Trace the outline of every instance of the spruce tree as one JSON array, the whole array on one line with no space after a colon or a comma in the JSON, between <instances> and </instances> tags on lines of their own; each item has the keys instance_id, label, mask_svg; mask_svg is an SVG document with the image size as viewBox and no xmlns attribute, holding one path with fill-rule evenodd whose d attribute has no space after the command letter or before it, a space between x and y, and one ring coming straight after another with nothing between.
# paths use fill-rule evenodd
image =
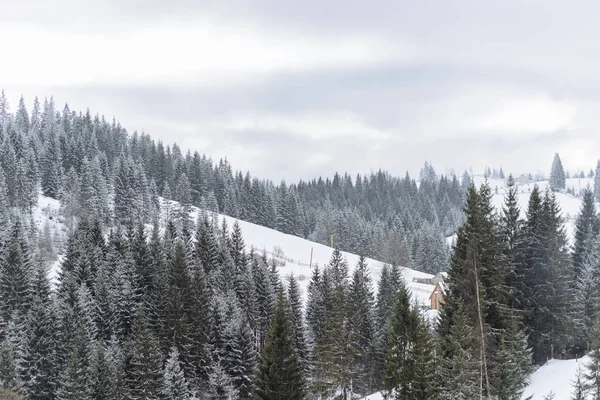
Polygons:
<instances>
[{"instance_id":1,"label":"spruce tree","mask_svg":"<svg viewBox=\"0 0 600 400\"><path fill-rule=\"evenodd\" d=\"M418 316L411 310L410 301L410 295L405 285L401 285L397 295L393 309L389 327L389 332L387 336L386 349L384 361L385 365L385 371L383 379L386 390L393 392L398 399L408 398L413 378L412 374L415 367L415 360L410 357L411 350L414 345L414 340L418 322Z\"/></svg>"},{"instance_id":2,"label":"spruce tree","mask_svg":"<svg viewBox=\"0 0 600 400\"><path fill-rule=\"evenodd\" d=\"M437 396L440 400L473 399L480 397L480 383L481 376L480 369L481 363L476 354L473 347L474 339L473 329L468 324L461 300L459 299L450 314L448 308L442 308L442 314L438 331L440 338L437 361L436 359L437 368L436 381ZM451 321L448 329L445 328L444 320Z\"/></svg>"},{"instance_id":3,"label":"spruce tree","mask_svg":"<svg viewBox=\"0 0 600 400\"><path fill-rule=\"evenodd\" d=\"M180 364L179 357L179 353L175 347L172 347L170 351L169 356L166 362L163 374L163 380L161 392L165 399L175 399L188 400L190 397L190 389Z\"/></svg>"},{"instance_id":4,"label":"spruce tree","mask_svg":"<svg viewBox=\"0 0 600 400\"><path fill-rule=\"evenodd\" d=\"M304 380L301 363L295 348L290 321L286 311L285 300L282 292L279 292L273 318L270 326L266 343L261 352L259 371L257 379L257 398L264 400L304 399L306 395L304 388Z\"/></svg>"},{"instance_id":5,"label":"spruce tree","mask_svg":"<svg viewBox=\"0 0 600 400\"><path fill-rule=\"evenodd\" d=\"M30 280L32 275L32 265L30 249L25 236L21 223L17 220L12 226L5 244L4 257L0 257L0 311L2 319L5 323L10 320L14 312L17 311L22 315L26 315L28 311L31 300L32 293Z\"/></svg>"},{"instance_id":6,"label":"spruce tree","mask_svg":"<svg viewBox=\"0 0 600 400\"><path fill-rule=\"evenodd\" d=\"M160 400L160 394L163 378L162 356L160 352L159 344L154 335L149 328L146 317L142 311L138 311L133 331L133 341L131 345L129 365L127 371L127 378L128 398L135 400Z\"/></svg>"},{"instance_id":7,"label":"spruce tree","mask_svg":"<svg viewBox=\"0 0 600 400\"><path fill-rule=\"evenodd\" d=\"M57 374L56 349L56 331L54 323L54 316L51 309L50 290L44 269L39 267L35 277L35 294L33 298L32 306L25 323L25 336L23 354L20 367L21 378L24 383L24 393L26 399L53 399L56 385Z\"/></svg>"},{"instance_id":8,"label":"spruce tree","mask_svg":"<svg viewBox=\"0 0 600 400\"><path fill-rule=\"evenodd\" d=\"M575 351L585 351L589 350L589 345L593 339L592 335L594 323L599 310L598 304L600 300L600 281L598 275L600 271L600 237L596 236L589 244L590 248L586 249L586 255L580 267L579 275L576 281L574 309L572 313L573 327L575 331Z\"/></svg>"},{"instance_id":9,"label":"spruce tree","mask_svg":"<svg viewBox=\"0 0 600 400\"><path fill-rule=\"evenodd\" d=\"M374 370L373 372L374 360L373 356L375 333L374 298L372 282L365 257L360 257L359 261L353 273L352 281L350 286L349 299L349 324L351 353L353 358L352 364L355 366L352 379L355 392L365 394L374 386Z\"/></svg>"},{"instance_id":10,"label":"spruce tree","mask_svg":"<svg viewBox=\"0 0 600 400\"><path fill-rule=\"evenodd\" d=\"M593 330L593 339L591 345L591 350L588 354L590 361L585 366L584 373L584 377L588 383L588 388L594 399L600 398L600 318L597 318Z\"/></svg>"},{"instance_id":11,"label":"spruce tree","mask_svg":"<svg viewBox=\"0 0 600 400\"><path fill-rule=\"evenodd\" d=\"M600 227L596 210L593 192L588 188L583 190L581 208L575 224L575 238L572 258L574 279L576 282L579 278L582 264L586 257L586 252L591 246L592 239L598 234Z\"/></svg>"},{"instance_id":12,"label":"spruce tree","mask_svg":"<svg viewBox=\"0 0 600 400\"><path fill-rule=\"evenodd\" d=\"M73 346L69 355L66 366L60 375L58 388L56 396L57 400L87 400L91 399L89 375L87 373L85 356L81 354L77 346Z\"/></svg>"},{"instance_id":13,"label":"spruce tree","mask_svg":"<svg viewBox=\"0 0 600 400\"><path fill-rule=\"evenodd\" d=\"M560 157L558 153L556 153L553 160L549 181L549 186L552 191L561 191L565 189L566 185L565 178L565 174L562 163Z\"/></svg>"},{"instance_id":14,"label":"spruce tree","mask_svg":"<svg viewBox=\"0 0 600 400\"><path fill-rule=\"evenodd\" d=\"M298 283L294 275L291 275L289 279L288 288L288 294L287 298L289 305L289 314L291 321L292 337L293 335L296 350L301 363L305 371L308 367L308 350L305 338L305 327L302 309L303 308L300 290Z\"/></svg>"},{"instance_id":15,"label":"spruce tree","mask_svg":"<svg viewBox=\"0 0 600 400\"><path fill-rule=\"evenodd\" d=\"M597 164L594 176L594 188L593 186L594 193L594 197L595 201L600 201L600 158L597 163Z\"/></svg>"},{"instance_id":16,"label":"spruce tree","mask_svg":"<svg viewBox=\"0 0 600 400\"><path fill-rule=\"evenodd\" d=\"M573 388L573 393L571 399L572 400L586 400L586 390L584 381L582 379L582 375L581 368L578 368L576 379L572 384Z\"/></svg>"}]
</instances>

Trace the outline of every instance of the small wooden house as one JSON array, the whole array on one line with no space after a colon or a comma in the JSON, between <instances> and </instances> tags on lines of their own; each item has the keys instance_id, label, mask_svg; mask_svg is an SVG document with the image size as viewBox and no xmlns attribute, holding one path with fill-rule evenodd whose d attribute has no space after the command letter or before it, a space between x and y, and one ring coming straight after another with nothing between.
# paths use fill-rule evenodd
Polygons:
<instances>
[{"instance_id":1,"label":"small wooden house","mask_svg":"<svg viewBox=\"0 0 600 400\"><path fill-rule=\"evenodd\" d=\"M437 282L432 293L429 298L431 306L429 307L433 310L439 310L441 305L445 304L444 298L446 293L443 282Z\"/></svg>"}]
</instances>

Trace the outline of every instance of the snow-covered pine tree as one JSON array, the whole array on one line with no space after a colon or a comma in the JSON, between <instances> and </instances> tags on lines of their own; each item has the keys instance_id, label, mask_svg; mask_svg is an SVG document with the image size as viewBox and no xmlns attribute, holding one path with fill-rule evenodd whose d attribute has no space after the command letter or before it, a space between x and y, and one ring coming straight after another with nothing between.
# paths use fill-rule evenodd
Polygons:
<instances>
[{"instance_id":1,"label":"snow-covered pine tree","mask_svg":"<svg viewBox=\"0 0 600 400\"><path fill-rule=\"evenodd\" d=\"M165 399L176 399L187 400L191 397L189 385L185 377L179 361L179 353L176 347L172 347L171 349L163 371L163 380L161 392Z\"/></svg>"},{"instance_id":2,"label":"snow-covered pine tree","mask_svg":"<svg viewBox=\"0 0 600 400\"><path fill-rule=\"evenodd\" d=\"M576 378L574 382L572 382L573 392L571 400L586 400L587 396L586 395L586 390L585 383L582 378L583 378L583 373L582 375L581 367L579 367L577 373Z\"/></svg>"},{"instance_id":3,"label":"snow-covered pine tree","mask_svg":"<svg viewBox=\"0 0 600 400\"><path fill-rule=\"evenodd\" d=\"M87 365L86 356L82 355L76 345L71 350L65 367L60 375L56 395L57 400L87 400L91 399L91 391L89 377L87 371Z\"/></svg>"},{"instance_id":4,"label":"snow-covered pine tree","mask_svg":"<svg viewBox=\"0 0 600 400\"><path fill-rule=\"evenodd\" d=\"M563 191L566 187L565 174L561 160L559 154L555 153L550 174L549 182L549 186L552 191Z\"/></svg>"},{"instance_id":5,"label":"snow-covered pine tree","mask_svg":"<svg viewBox=\"0 0 600 400\"><path fill-rule=\"evenodd\" d=\"M238 395L233 386L232 380L221 366L219 361L212 363L211 369L208 375L207 394L210 399L219 400L229 400L236 399Z\"/></svg>"},{"instance_id":6,"label":"snow-covered pine tree","mask_svg":"<svg viewBox=\"0 0 600 400\"><path fill-rule=\"evenodd\" d=\"M1 320L5 323L11 320L13 313L17 311L22 315L26 315L30 307L32 296L31 284L32 274L32 255L23 230L21 222L17 220L13 224L8 235L4 251L4 256L0 258L0 306Z\"/></svg>"},{"instance_id":7,"label":"snow-covered pine tree","mask_svg":"<svg viewBox=\"0 0 600 400\"><path fill-rule=\"evenodd\" d=\"M289 277L288 288L288 294L287 298L289 305L289 312L292 334L297 352L304 371L307 372L309 359L308 348L305 337L305 327L302 306L302 300L299 286L297 280L293 274Z\"/></svg>"},{"instance_id":8,"label":"snow-covered pine tree","mask_svg":"<svg viewBox=\"0 0 600 400\"><path fill-rule=\"evenodd\" d=\"M134 400L160 400L160 392L163 380L163 363L158 341L150 329L147 322L147 318L141 309L136 316L133 331L133 340L130 351L129 357L129 361L126 378L128 398Z\"/></svg>"},{"instance_id":9,"label":"snow-covered pine tree","mask_svg":"<svg viewBox=\"0 0 600 400\"><path fill-rule=\"evenodd\" d=\"M586 379L590 393L595 398L600 398L600 318L597 318L595 322L592 334L593 339L590 347L591 351L588 354L590 361L584 366L584 378Z\"/></svg>"},{"instance_id":10,"label":"snow-covered pine tree","mask_svg":"<svg viewBox=\"0 0 600 400\"><path fill-rule=\"evenodd\" d=\"M585 252L585 257L582 263L580 264L579 275L576 282L574 309L572 314L573 326L575 334L575 351L582 353L589 350L590 343L593 339L592 334L596 316L600 310L598 304L600 301L600 282L599 278L600 268L600 237L597 236L588 243L588 247Z\"/></svg>"},{"instance_id":11,"label":"snow-covered pine tree","mask_svg":"<svg viewBox=\"0 0 600 400\"><path fill-rule=\"evenodd\" d=\"M415 367L415 361L411 356L411 351L414 346L415 335L419 321L418 316L411 308L410 303L410 295L406 286L402 284L399 289L392 311L386 345L384 359L384 364L385 368L383 378L385 388L389 393L393 393L397 399L404 399L409 397L413 379L413 374Z\"/></svg>"},{"instance_id":12,"label":"snow-covered pine tree","mask_svg":"<svg viewBox=\"0 0 600 400\"><path fill-rule=\"evenodd\" d=\"M594 198L596 201L600 201L600 158L597 162L597 164L594 176L594 184L593 188L594 192Z\"/></svg>"},{"instance_id":13,"label":"snow-covered pine tree","mask_svg":"<svg viewBox=\"0 0 600 400\"><path fill-rule=\"evenodd\" d=\"M462 300L459 298L453 309L442 308L438 330L439 343L436 360L437 367L436 380L437 395L440 400L473 399L480 397L481 379L481 363L474 351L474 330L469 324L463 309Z\"/></svg>"},{"instance_id":14,"label":"snow-covered pine tree","mask_svg":"<svg viewBox=\"0 0 600 400\"><path fill-rule=\"evenodd\" d=\"M352 276L352 280L349 290L349 319L350 345L354 368L352 372L353 391L360 394L368 394L369 390L374 388L374 372L373 368L375 360L373 356L375 333L374 297L372 280L369 271L365 258L361 256Z\"/></svg>"},{"instance_id":15,"label":"snow-covered pine tree","mask_svg":"<svg viewBox=\"0 0 600 400\"><path fill-rule=\"evenodd\" d=\"M587 250L591 248L591 240L597 235L600 230L600 222L597 215L593 193L589 187L582 192L582 205L575 224L575 237L572 256L573 270L573 280L578 281L580 274L581 266L585 259Z\"/></svg>"},{"instance_id":16,"label":"snow-covered pine tree","mask_svg":"<svg viewBox=\"0 0 600 400\"><path fill-rule=\"evenodd\" d=\"M19 370L23 384L23 395L29 399L52 399L57 382L58 368L56 357L56 330L50 295L50 288L45 269L38 265L35 273L33 285L34 294L31 308L25 322L25 331L22 355Z\"/></svg>"}]
</instances>

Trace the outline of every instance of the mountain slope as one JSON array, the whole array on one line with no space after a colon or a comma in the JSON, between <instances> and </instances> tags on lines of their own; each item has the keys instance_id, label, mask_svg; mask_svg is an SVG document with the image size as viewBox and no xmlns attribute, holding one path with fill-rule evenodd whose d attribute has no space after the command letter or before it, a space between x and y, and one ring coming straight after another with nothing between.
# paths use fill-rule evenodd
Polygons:
<instances>
[{"instance_id":1,"label":"mountain slope","mask_svg":"<svg viewBox=\"0 0 600 400\"><path fill-rule=\"evenodd\" d=\"M237 220L242 230L243 236L248 252L252 247L258 252L266 251L269 258L276 258L282 265L279 270L281 277L288 277L292 274L297 278L304 298L311 273L311 254L312 256L312 265L322 266L328 263L333 252L333 248L295 236L286 234L275 230L220 214L215 216L220 226L225 221L230 229ZM60 202L40 194L37 205L32 212L39 230L43 229L44 225L49 224L55 231L66 232L66 227L60 216ZM401 272L416 301L425 307L429 305L429 297L434 287L433 285L413 282L413 278L432 278L432 275L402 267ZM370 271L375 283L377 283L384 263L371 259L367 259ZM59 253L58 259L51 264L49 271L49 276L52 282L56 281L62 257ZM342 252L349 266L351 272L359 261L359 255L346 252ZM161 199L163 218L166 214L166 207L177 207L178 203ZM200 212L198 208L192 206L191 217L196 220Z\"/></svg>"}]
</instances>

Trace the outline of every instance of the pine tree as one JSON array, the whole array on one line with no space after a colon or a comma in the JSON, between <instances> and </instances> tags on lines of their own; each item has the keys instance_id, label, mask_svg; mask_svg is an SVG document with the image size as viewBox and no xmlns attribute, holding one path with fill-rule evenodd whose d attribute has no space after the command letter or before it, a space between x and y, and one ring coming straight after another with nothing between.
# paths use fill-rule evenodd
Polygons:
<instances>
[{"instance_id":1,"label":"pine tree","mask_svg":"<svg viewBox=\"0 0 600 400\"><path fill-rule=\"evenodd\" d=\"M509 336L501 336L498 350L496 354L496 361L497 366L491 378L495 395L498 400L519 400L527 382L526 378L529 371L523 369L524 364L523 355L519 352L524 349L518 346L525 344L516 339L513 333L509 331ZM530 356L526 351L525 357Z\"/></svg>"},{"instance_id":2,"label":"pine tree","mask_svg":"<svg viewBox=\"0 0 600 400\"><path fill-rule=\"evenodd\" d=\"M0 387L11 389L16 391L20 389L21 383L18 371L20 361L21 345L20 343L21 339L16 333L21 329L15 328L18 318L14 318L9 324L6 330L7 332L1 345L0 346Z\"/></svg>"},{"instance_id":3,"label":"pine tree","mask_svg":"<svg viewBox=\"0 0 600 400\"><path fill-rule=\"evenodd\" d=\"M168 264L168 288L169 288L165 321L168 332L168 337L172 344L177 347L182 357L186 357L190 354L192 343L192 318L194 302L191 284L191 276L186 258L186 250L183 243L177 240L171 254L168 255L169 259ZM185 359L183 365L184 369L186 370L187 376L191 375L191 367Z\"/></svg>"},{"instance_id":4,"label":"pine tree","mask_svg":"<svg viewBox=\"0 0 600 400\"><path fill-rule=\"evenodd\" d=\"M311 279L309 283L307 293L306 318L310 340L311 347L313 351L318 342L323 339L324 335L325 302L322 278L318 265L315 266L312 271Z\"/></svg>"},{"instance_id":5,"label":"pine tree","mask_svg":"<svg viewBox=\"0 0 600 400\"><path fill-rule=\"evenodd\" d=\"M303 399L307 396L304 391L304 378L302 374L302 368L294 343L289 316L287 315L283 293L279 292L274 313L266 343L261 352L259 372L257 379L257 397L264 400Z\"/></svg>"},{"instance_id":6,"label":"pine tree","mask_svg":"<svg viewBox=\"0 0 600 400\"><path fill-rule=\"evenodd\" d=\"M179 353L175 347L172 347L169 354L169 357L166 362L163 374L163 383L161 392L165 399L177 399L186 400L190 398L190 391L188 383L185 377L179 361Z\"/></svg>"},{"instance_id":7,"label":"pine tree","mask_svg":"<svg viewBox=\"0 0 600 400\"><path fill-rule=\"evenodd\" d=\"M438 329L440 340L437 363L438 367L437 378L437 395L440 400L469 399L480 398L480 367L481 363L473 351L473 330L468 324L461 300L458 300L454 309L450 310L443 308ZM450 322L448 329L446 326L446 322Z\"/></svg>"},{"instance_id":8,"label":"pine tree","mask_svg":"<svg viewBox=\"0 0 600 400\"><path fill-rule=\"evenodd\" d=\"M227 374L218 361L213 364L210 372L208 376L208 383L207 394L210 399L219 400L227 400L236 399L238 395L233 386L231 378Z\"/></svg>"},{"instance_id":9,"label":"pine tree","mask_svg":"<svg viewBox=\"0 0 600 400\"><path fill-rule=\"evenodd\" d=\"M349 328L354 369L352 378L354 389L357 393L367 394L374 384L373 370L374 362L372 351L374 346L375 332L374 297L372 283L365 257L360 257L359 261L354 271L350 288L349 299Z\"/></svg>"},{"instance_id":10,"label":"pine tree","mask_svg":"<svg viewBox=\"0 0 600 400\"><path fill-rule=\"evenodd\" d=\"M600 269L600 237L596 237L589 244L585 257L580 267L579 276L576 281L574 309L572 314L573 318L574 328L576 333L575 342L576 351L585 351L589 350L589 345L593 339L592 334L594 323L599 310L598 303L600 300L600 282L598 276Z\"/></svg>"},{"instance_id":11,"label":"pine tree","mask_svg":"<svg viewBox=\"0 0 600 400\"><path fill-rule=\"evenodd\" d=\"M81 354L76 345L71 350L65 369L63 370L59 379L59 386L56 398L59 400L87 400L91 398L90 395L89 378L86 369L86 365L85 356Z\"/></svg>"},{"instance_id":12,"label":"pine tree","mask_svg":"<svg viewBox=\"0 0 600 400\"><path fill-rule=\"evenodd\" d=\"M24 383L24 394L26 399L53 399L57 375L56 350L56 330L54 324L54 318L51 308L49 284L46 277L46 271L39 266L35 278L35 294L33 298L32 306L25 323L25 337L23 353L20 368L21 378Z\"/></svg>"},{"instance_id":13,"label":"pine tree","mask_svg":"<svg viewBox=\"0 0 600 400\"><path fill-rule=\"evenodd\" d=\"M594 176L594 188L593 186L594 193L594 197L595 201L600 201L600 158L597 163L597 164Z\"/></svg>"},{"instance_id":14,"label":"pine tree","mask_svg":"<svg viewBox=\"0 0 600 400\"><path fill-rule=\"evenodd\" d=\"M586 252L591 246L592 239L598 234L600 227L596 211L593 194L591 190L588 188L583 191L582 198L582 206L575 225L575 238L572 258L574 279L576 282L579 278L582 264L586 257Z\"/></svg>"},{"instance_id":15,"label":"pine tree","mask_svg":"<svg viewBox=\"0 0 600 400\"><path fill-rule=\"evenodd\" d=\"M406 358L410 345L410 330L414 329L415 321L412 319L413 315L410 309L410 298L406 287L402 285L398 293L392 312L386 346L386 352L384 361L385 365L385 373L383 377L384 383L388 391L396 390L399 398L406 397L411 378L410 373L413 367Z\"/></svg>"},{"instance_id":16,"label":"pine tree","mask_svg":"<svg viewBox=\"0 0 600 400\"><path fill-rule=\"evenodd\" d=\"M585 366L584 373L584 377L588 383L588 388L594 399L600 398L600 318L597 318L594 326L592 335L593 339L591 345L591 350L588 354L590 361Z\"/></svg>"},{"instance_id":17,"label":"pine tree","mask_svg":"<svg viewBox=\"0 0 600 400\"><path fill-rule=\"evenodd\" d=\"M572 381L573 390L573 394L571 398L571 400L586 400L586 391L584 383L582 380L582 374L581 369L579 366L577 373L576 379L573 383Z\"/></svg>"},{"instance_id":18,"label":"pine tree","mask_svg":"<svg viewBox=\"0 0 600 400\"><path fill-rule=\"evenodd\" d=\"M6 322L10 320L13 313L17 311L22 315L26 315L28 311L31 300L31 291L30 280L32 267L30 250L23 231L22 224L18 221L13 224L9 234L6 246L4 257L0 258L0 309L2 320Z\"/></svg>"},{"instance_id":19,"label":"pine tree","mask_svg":"<svg viewBox=\"0 0 600 400\"><path fill-rule=\"evenodd\" d=\"M302 300L298 283L294 275L291 275L289 279L288 288L288 294L287 298L289 303L289 312L292 334L294 340L295 348L304 370L305 372L308 367L308 350L305 338L305 328L302 310Z\"/></svg>"},{"instance_id":20,"label":"pine tree","mask_svg":"<svg viewBox=\"0 0 600 400\"><path fill-rule=\"evenodd\" d=\"M566 186L565 175L562 163L560 157L558 153L556 153L553 162L550 175L549 184L551 191L560 191L564 190Z\"/></svg>"},{"instance_id":21,"label":"pine tree","mask_svg":"<svg viewBox=\"0 0 600 400\"><path fill-rule=\"evenodd\" d=\"M316 390L325 395L340 390L345 399L352 395L352 372L354 368L352 363L353 359L351 351L350 333L348 327L348 267L339 250L334 250L328 266L324 272L323 285L330 285L329 290L324 286L325 312L324 327L324 336L315 346L315 355L313 365L318 376L314 381Z\"/></svg>"},{"instance_id":22,"label":"pine tree","mask_svg":"<svg viewBox=\"0 0 600 400\"><path fill-rule=\"evenodd\" d=\"M256 298L255 321L258 350L263 347L266 341L267 333L271 315L274 308L275 300L275 295L273 291L269 277L268 267L263 260L256 256L252 258L252 275L254 280L255 300Z\"/></svg>"},{"instance_id":23,"label":"pine tree","mask_svg":"<svg viewBox=\"0 0 600 400\"><path fill-rule=\"evenodd\" d=\"M103 341L101 340L95 343L90 362L90 398L93 400L101 400L109 398L118 398L116 387L117 382L113 382L110 369L109 361L106 357L106 347Z\"/></svg>"},{"instance_id":24,"label":"pine tree","mask_svg":"<svg viewBox=\"0 0 600 400\"><path fill-rule=\"evenodd\" d=\"M145 400L160 399L160 394L163 378L162 357L160 351L159 344L148 326L146 317L141 310L136 317L133 334L133 342L131 346L131 351L129 365L127 372L127 378L128 398L135 400Z\"/></svg>"}]
</instances>

